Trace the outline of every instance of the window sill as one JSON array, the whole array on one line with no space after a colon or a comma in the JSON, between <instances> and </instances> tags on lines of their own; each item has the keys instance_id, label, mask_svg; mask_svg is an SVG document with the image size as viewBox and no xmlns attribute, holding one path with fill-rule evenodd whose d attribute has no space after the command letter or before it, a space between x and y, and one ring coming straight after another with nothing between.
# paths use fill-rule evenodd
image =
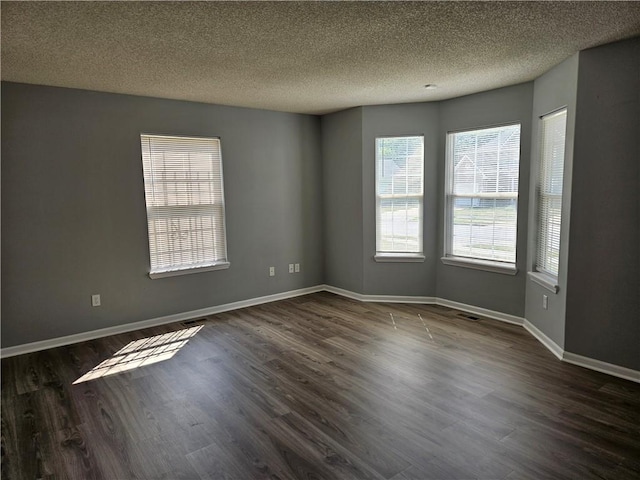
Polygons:
<instances>
[{"instance_id":1,"label":"window sill","mask_svg":"<svg viewBox=\"0 0 640 480\"><path fill-rule=\"evenodd\" d=\"M540 272L528 272L528 276L533 282L554 293L557 294L559 290L559 286L557 283L557 278L550 276Z\"/></svg>"},{"instance_id":2,"label":"window sill","mask_svg":"<svg viewBox=\"0 0 640 480\"><path fill-rule=\"evenodd\" d=\"M217 270L227 269L231 266L229 262L221 262L216 264L208 266L201 267L167 271L155 272L149 273L149 277L152 279L157 279L161 278L177 276L200 273Z\"/></svg>"},{"instance_id":3,"label":"window sill","mask_svg":"<svg viewBox=\"0 0 640 480\"><path fill-rule=\"evenodd\" d=\"M380 263L391 262L401 263L424 262L425 260L425 256L421 254L399 253L377 253L374 257L375 261Z\"/></svg>"},{"instance_id":4,"label":"window sill","mask_svg":"<svg viewBox=\"0 0 640 480\"><path fill-rule=\"evenodd\" d=\"M515 265L489 261L458 257L446 256L441 258L442 264L448 265L479 270L509 275L516 275L518 271Z\"/></svg>"}]
</instances>

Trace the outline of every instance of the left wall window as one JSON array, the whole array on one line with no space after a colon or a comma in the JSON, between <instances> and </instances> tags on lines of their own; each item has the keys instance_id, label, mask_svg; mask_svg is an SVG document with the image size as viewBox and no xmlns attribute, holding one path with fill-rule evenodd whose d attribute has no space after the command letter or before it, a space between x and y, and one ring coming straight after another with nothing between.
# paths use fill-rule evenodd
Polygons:
<instances>
[{"instance_id":1,"label":"left wall window","mask_svg":"<svg viewBox=\"0 0 640 480\"><path fill-rule=\"evenodd\" d=\"M150 278L156 278L228 268L223 180L220 138L208 138L149 135L141 134L141 140L150 258Z\"/></svg>"},{"instance_id":2,"label":"left wall window","mask_svg":"<svg viewBox=\"0 0 640 480\"><path fill-rule=\"evenodd\" d=\"M375 163L376 177L375 185L376 195L376 261L424 261L423 250L423 201L424 179L424 140L421 136L376 137Z\"/></svg>"}]
</instances>

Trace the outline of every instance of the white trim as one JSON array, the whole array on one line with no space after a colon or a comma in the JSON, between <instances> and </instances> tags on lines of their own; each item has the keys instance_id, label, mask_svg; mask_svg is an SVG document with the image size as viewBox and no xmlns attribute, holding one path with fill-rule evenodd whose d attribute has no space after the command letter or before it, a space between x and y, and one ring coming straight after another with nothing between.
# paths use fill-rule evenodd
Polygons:
<instances>
[{"instance_id":1,"label":"white trim","mask_svg":"<svg viewBox=\"0 0 640 480\"><path fill-rule=\"evenodd\" d=\"M555 355L559 360L563 360L564 351L562 347L557 344L545 334L529 321L525 319L523 326L526 330Z\"/></svg>"},{"instance_id":2,"label":"white trim","mask_svg":"<svg viewBox=\"0 0 640 480\"><path fill-rule=\"evenodd\" d=\"M378 253L373 257L376 262L395 262L400 263L421 262L425 262L425 256L421 254L401 253Z\"/></svg>"},{"instance_id":3,"label":"white trim","mask_svg":"<svg viewBox=\"0 0 640 480\"><path fill-rule=\"evenodd\" d=\"M525 320L521 317L466 304L436 297L418 296L402 296L380 295L366 295L327 285L325 285L325 290L332 293L363 302L403 303L424 304L435 304L463 311L480 315L484 317L521 326Z\"/></svg>"},{"instance_id":4,"label":"white trim","mask_svg":"<svg viewBox=\"0 0 640 480\"><path fill-rule=\"evenodd\" d=\"M325 290L324 284L316 286L283 292L196 310L189 311L126 324L40 341L0 349L0 358L10 357L85 341L161 325L178 322L195 318L262 304L309 294Z\"/></svg>"},{"instance_id":5,"label":"white trim","mask_svg":"<svg viewBox=\"0 0 640 480\"><path fill-rule=\"evenodd\" d=\"M452 256L445 256L441 258L442 264L460 267L474 269L509 275L516 275L518 271L515 265L501 262L496 262L484 260Z\"/></svg>"},{"instance_id":6,"label":"white trim","mask_svg":"<svg viewBox=\"0 0 640 480\"><path fill-rule=\"evenodd\" d=\"M108 336L215 314L309 294L324 291L363 302L408 303L419 304L436 304L480 315L484 317L522 326L556 356L560 360L572 364L628 380L640 383L640 371L635 370L567 352L526 319L508 314L436 297L416 296L366 295L328 285L319 285L230 303L151 319L42 341L4 348L0 350L0 358L5 358Z\"/></svg>"},{"instance_id":7,"label":"white trim","mask_svg":"<svg viewBox=\"0 0 640 480\"><path fill-rule=\"evenodd\" d=\"M413 303L426 304L436 304L479 315L489 318L521 326L556 356L560 360L572 364L628 380L640 383L640 371L638 371L582 356L565 351L545 334L529 321L523 318L462 303L436 297L369 295L361 294L324 284L324 290L332 293L363 302Z\"/></svg>"},{"instance_id":8,"label":"white trim","mask_svg":"<svg viewBox=\"0 0 640 480\"><path fill-rule=\"evenodd\" d=\"M554 278L546 274L539 272L528 272L528 276L531 281L539 285L555 294L557 294L559 290L559 286L556 278Z\"/></svg>"},{"instance_id":9,"label":"white trim","mask_svg":"<svg viewBox=\"0 0 640 480\"><path fill-rule=\"evenodd\" d=\"M416 296L405 296L383 295L366 295L354 292L329 285L324 285L324 290L335 294L363 302L382 303L403 303L426 304L436 304L436 297Z\"/></svg>"},{"instance_id":10,"label":"white trim","mask_svg":"<svg viewBox=\"0 0 640 480\"><path fill-rule=\"evenodd\" d=\"M324 290L331 293L363 302L367 300L364 299L365 296L361 294L340 288L324 284Z\"/></svg>"},{"instance_id":11,"label":"white trim","mask_svg":"<svg viewBox=\"0 0 640 480\"><path fill-rule=\"evenodd\" d=\"M419 134L415 135L402 135L376 136L374 140L374 166L375 214L376 242L376 251L378 251L382 245L381 216L381 202L385 199L404 199L408 200L412 199L418 201L418 229L417 240L418 246L417 250L422 254L424 239L424 187L425 179L424 175L425 163L424 134ZM381 194L380 182L381 178L382 168L385 156L380 148L380 141L389 140L398 140L403 139L407 141L420 140L420 176L421 182L420 189L420 193L393 194ZM409 156L407 151L407 164Z\"/></svg>"},{"instance_id":12,"label":"white trim","mask_svg":"<svg viewBox=\"0 0 640 480\"><path fill-rule=\"evenodd\" d=\"M522 326L524 322L524 318L513 315L487 309L470 305L441 298L436 298L436 303L439 305L479 315L496 320L516 325Z\"/></svg>"},{"instance_id":13,"label":"white trim","mask_svg":"<svg viewBox=\"0 0 640 480\"><path fill-rule=\"evenodd\" d=\"M188 268L184 269L174 270L161 271L157 272L150 272L148 276L152 279L156 279L176 276L200 273L211 271L226 269L230 268L230 263L227 261L203 267Z\"/></svg>"},{"instance_id":14,"label":"white trim","mask_svg":"<svg viewBox=\"0 0 640 480\"><path fill-rule=\"evenodd\" d=\"M564 352L563 359L565 362L593 370L635 382L640 383L640 371L635 370L591 358L568 352Z\"/></svg>"}]
</instances>

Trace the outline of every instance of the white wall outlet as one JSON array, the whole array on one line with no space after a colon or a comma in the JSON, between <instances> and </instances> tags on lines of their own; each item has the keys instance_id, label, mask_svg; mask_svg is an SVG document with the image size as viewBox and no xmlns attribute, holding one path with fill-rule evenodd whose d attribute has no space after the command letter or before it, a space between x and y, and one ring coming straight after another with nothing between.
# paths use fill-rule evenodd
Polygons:
<instances>
[{"instance_id":1,"label":"white wall outlet","mask_svg":"<svg viewBox=\"0 0 640 480\"><path fill-rule=\"evenodd\" d=\"M300 265L301 264L297 263L295 265L295 272L298 273L300 272Z\"/></svg>"},{"instance_id":2,"label":"white wall outlet","mask_svg":"<svg viewBox=\"0 0 640 480\"><path fill-rule=\"evenodd\" d=\"M91 302L93 307L96 307L101 306L101 298L100 294L93 294L91 297Z\"/></svg>"},{"instance_id":3,"label":"white wall outlet","mask_svg":"<svg viewBox=\"0 0 640 480\"><path fill-rule=\"evenodd\" d=\"M294 273L294 264L289 264L288 268L289 274Z\"/></svg>"},{"instance_id":4,"label":"white wall outlet","mask_svg":"<svg viewBox=\"0 0 640 480\"><path fill-rule=\"evenodd\" d=\"M548 297L547 295L543 295L542 298L542 305L543 309L547 310L548 308Z\"/></svg>"},{"instance_id":5,"label":"white wall outlet","mask_svg":"<svg viewBox=\"0 0 640 480\"><path fill-rule=\"evenodd\" d=\"M271 266L273 267L269 267L269 276L273 277L274 275L275 277L275 267Z\"/></svg>"}]
</instances>

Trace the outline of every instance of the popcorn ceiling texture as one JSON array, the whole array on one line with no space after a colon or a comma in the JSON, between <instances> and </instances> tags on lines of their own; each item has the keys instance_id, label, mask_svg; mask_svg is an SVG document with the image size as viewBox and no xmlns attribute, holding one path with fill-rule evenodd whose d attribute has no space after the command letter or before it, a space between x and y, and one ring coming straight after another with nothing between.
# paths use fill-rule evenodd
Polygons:
<instances>
[{"instance_id":1,"label":"popcorn ceiling texture","mask_svg":"<svg viewBox=\"0 0 640 480\"><path fill-rule=\"evenodd\" d=\"M640 2L2 2L2 80L303 113L321 114L361 105L441 100L532 80L577 51L609 42L640 35ZM440 86L433 91L423 88L428 82Z\"/></svg>"}]
</instances>

